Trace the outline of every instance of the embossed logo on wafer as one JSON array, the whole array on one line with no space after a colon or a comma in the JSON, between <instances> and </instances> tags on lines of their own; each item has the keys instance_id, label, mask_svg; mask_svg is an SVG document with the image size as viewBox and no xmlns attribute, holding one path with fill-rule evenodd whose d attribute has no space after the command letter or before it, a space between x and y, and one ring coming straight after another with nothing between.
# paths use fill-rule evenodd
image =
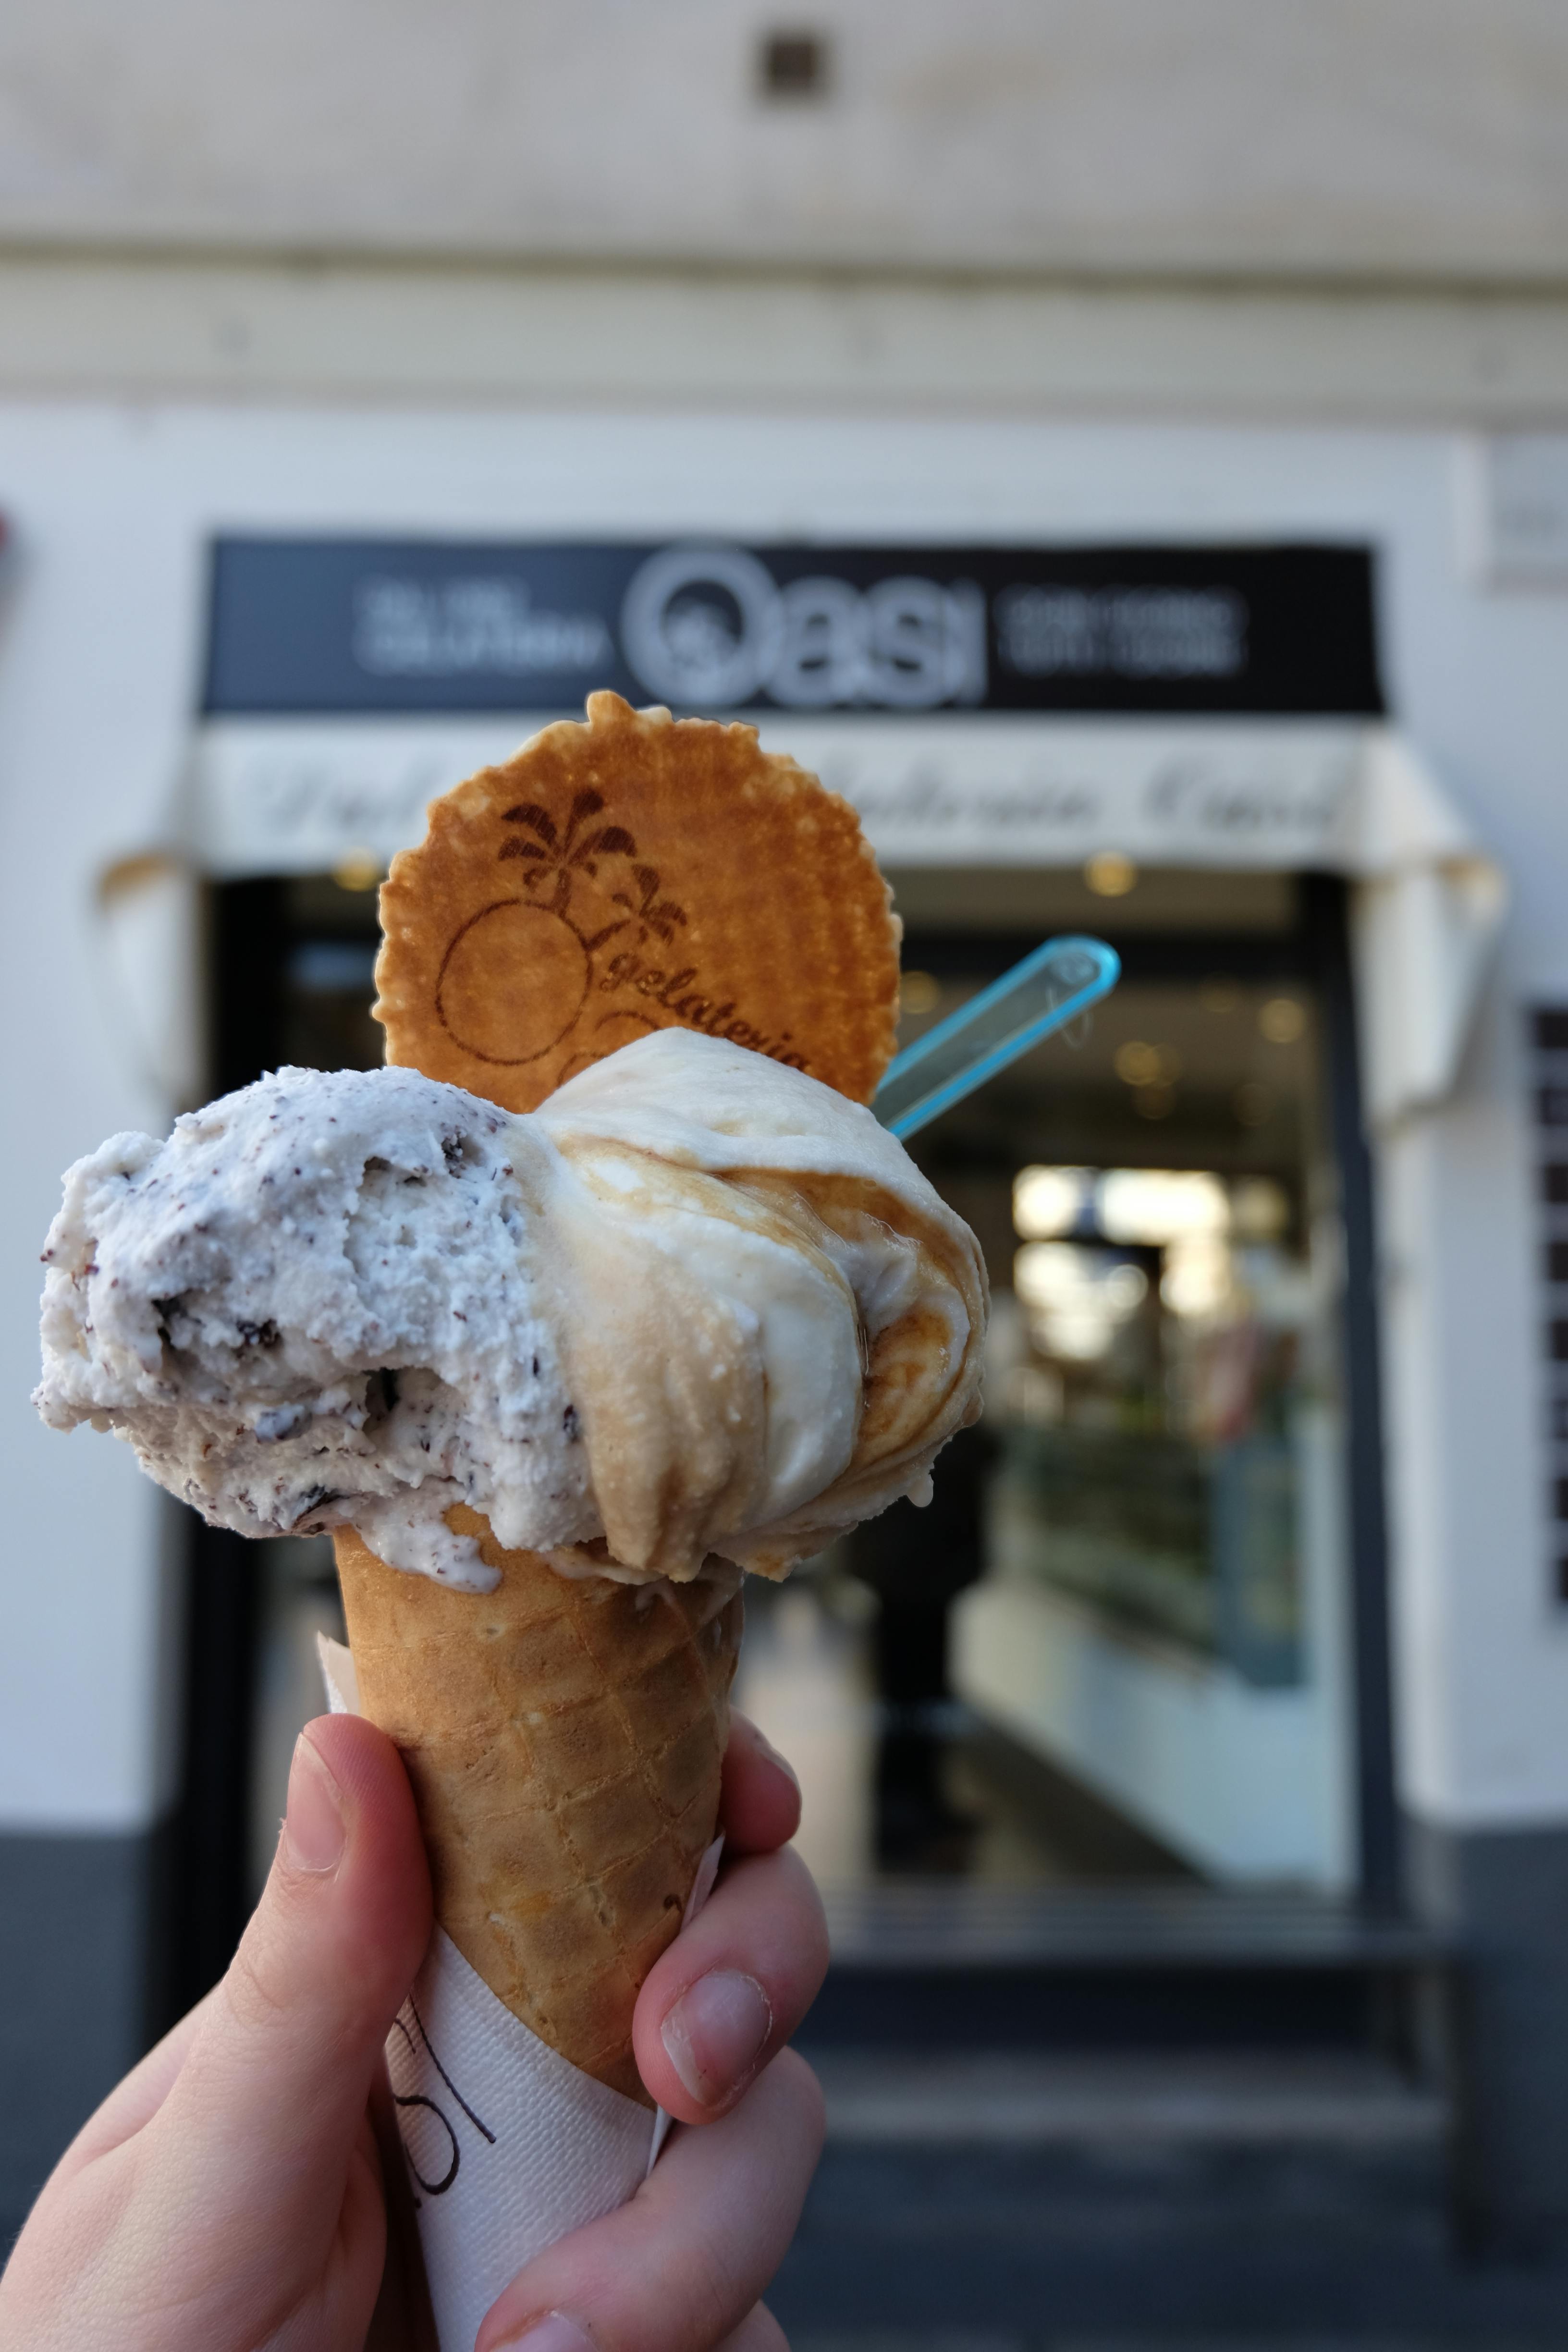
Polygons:
<instances>
[{"instance_id":1,"label":"embossed logo on wafer","mask_svg":"<svg viewBox=\"0 0 1568 2352\"><path fill-rule=\"evenodd\" d=\"M556 721L504 763L482 771L431 804L426 841L395 857L381 898L385 939L378 961L376 1017L386 1024L389 1058L468 1087L518 1112L535 1108L563 1081L651 1033L682 1025L801 1070L866 1103L896 1045L899 927L853 808L782 753L763 751L754 728L636 711L607 691L589 696L584 722Z\"/></svg>"},{"instance_id":2,"label":"embossed logo on wafer","mask_svg":"<svg viewBox=\"0 0 1568 2352\"><path fill-rule=\"evenodd\" d=\"M797 1069L809 1070L809 1060L793 1048L789 1032L772 1034L739 1015L737 1003L705 986L698 964L669 969L644 952L655 940L673 946L689 921L683 907L662 892L658 869L639 859L636 837L623 824L594 822L606 814L606 801L597 790L577 790L562 822L541 802L521 802L501 812L500 823L513 828L496 852L498 864L520 863L522 895L493 900L468 918L448 942L437 980L436 1006L441 1023L462 1050L498 1066L521 1066L572 1041L580 1047L560 1072L563 1080L638 1036L675 1022L742 1045ZM669 1015L668 1023L632 1006L597 1007L592 999L629 992ZM523 989L505 985L509 969L525 976Z\"/></svg>"}]
</instances>

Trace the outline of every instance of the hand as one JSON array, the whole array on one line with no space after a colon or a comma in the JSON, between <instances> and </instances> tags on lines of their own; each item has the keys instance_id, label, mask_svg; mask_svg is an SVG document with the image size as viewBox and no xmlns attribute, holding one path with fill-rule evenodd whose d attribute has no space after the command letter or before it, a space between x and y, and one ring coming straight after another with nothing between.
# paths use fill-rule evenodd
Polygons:
<instances>
[{"instance_id":1,"label":"hand","mask_svg":"<svg viewBox=\"0 0 1568 2352\"><path fill-rule=\"evenodd\" d=\"M427 1873L407 1780L392 1743L361 1719L338 1716L310 1724L297 1746L280 1845L261 1901L226 1977L114 2091L68 2149L41 2194L0 2283L0 2342L16 2352L395 2352L417 2341L419 2300L386 2211L405 2205L401 2162L387 2130L383 2043L428 1943L431 1916ZM708 2133L679 2132L633 2203L539 2256L500 2298L479 2334L483 2352L512 2341L537 2318L585 2324L603 2352L705 2352L738 2328L748 2352L783 2341L756 2301L791 2236L820 2143L820 2101L808 2069L790 2053L767 2065L815 1995L826 1962L820 1905L796 1856L774 1851L797 1825L794 1780L752 1727L737 1717L725 1767L721 1819L732 1861L704 1913L659 1961L638 1999L635 2045L651 2094L689 2124L712 2122Z\"/></svg>"}]
</instances>

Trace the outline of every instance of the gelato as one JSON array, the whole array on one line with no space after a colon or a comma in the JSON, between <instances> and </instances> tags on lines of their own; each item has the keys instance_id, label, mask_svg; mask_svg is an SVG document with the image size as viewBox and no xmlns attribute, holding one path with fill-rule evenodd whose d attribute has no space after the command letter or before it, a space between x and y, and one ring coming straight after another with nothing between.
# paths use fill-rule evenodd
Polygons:
<instances>
[{"instance_id":1,"label":"gelato","mask_svg":"<svg viewBox=\"0 0 1568 2352\"><path fill-rule=\"evenodd\" d=\"M168 1140L121 1134L72 1167L47 1248L40 1413L62 1430L87 1421L127 1437L149 1474L216 1522L255 1536L354 1527L381 1559L475 1591L496 1584L475 1540L447 1523L455 1504L485 1513L501 1546L532 1548L565 1572L689 1580L710 1554L773 1574L904 1494L924 1496L935 1452L976 1410L985 1282L974 1240L869 1112L799 1071L697 1032L668 1028L611 1054L523 1117L406 1068L327 1074L288 1068L177 1122Z\"/></svg>"}]
</instances>

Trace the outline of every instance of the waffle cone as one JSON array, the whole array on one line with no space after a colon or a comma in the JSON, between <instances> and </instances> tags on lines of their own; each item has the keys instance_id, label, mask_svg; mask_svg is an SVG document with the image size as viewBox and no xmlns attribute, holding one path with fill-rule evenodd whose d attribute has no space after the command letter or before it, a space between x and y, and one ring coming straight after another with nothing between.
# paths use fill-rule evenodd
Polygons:
<instances>
[{"instance_id":1,"label":"waffle cone","mask_svg":"<svg viewBox=\"0 0 1568 2352\"><path fill-rule=\"evenodd\" d=\"M635 711L614 693L589 697L585 721L549 726L506 764L483 771L432 804L425 843L395 857L380 898L384 940L376 973L388 1059L525 1113L582 1069L656 1028L698 1027L802 1069L857 1100L868 1101L896 1045L899 922L853 808L788 759L763 752L754 729ZM457 1947L512 2013L572 2063L618 2090L646 2100L631 2049L631 2014L644 1977L678 1931L701 1856L714 1835L742 1610L737 1580L633 1587L596 1576L567 1580L534 1553L501 1549L483 1518L462 1509L447 1515L502 1580L482 1598L388 1569L351 1532L334 1540L363 1711L395 1740L409 1769L432 1869L437 1918Z\"/></svg>"},{"instance_id":2,"label":"waffle cone","mask_svg":"<svg viewBox=\"0 0 1568 2352\"><path fill-rule=\"evenodd\" d=\"M409 1774L432 1872L437 1917L458 1948L506 2006L552 2048L598 2080L648 2105L632 2053L631 2016L643 1979L678 1932L701 1856L715 1834L731 1684L742 1625L738 1580L634 1587L597 1577L565 1579L532 1552L501 1549L479 1515L458 1509L452 1525L479 1537L483 1559L502 1573L496 1591L480 1597L386 1568L351 1530L333 1538L363 1712L397 1744Z\"/></svg>"},{"instance_id":3,"label":"waffle cone","mask_svg":"<svg viewBox=\"0 0 1568 2352\"><path fill-rule=\"evenodd\" d=\"M589 697L586 721L549 726L506 764L482 771L431 805L426 841L395 857L380 898L384 940L376 972L388 1058L525 1113L582 1068L658 1027L698 1027L804 1069L857 1100L869 1100L896 1046L899 923L853 808L788 758L763 752L753 728L639 712L609 692Z\"/></svg>"}]
</instances>

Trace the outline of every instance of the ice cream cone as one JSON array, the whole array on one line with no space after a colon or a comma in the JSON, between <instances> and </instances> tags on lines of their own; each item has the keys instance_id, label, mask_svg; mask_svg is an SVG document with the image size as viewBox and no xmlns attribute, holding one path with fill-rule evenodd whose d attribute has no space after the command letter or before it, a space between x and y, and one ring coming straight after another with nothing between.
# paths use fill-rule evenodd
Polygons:
<instances>
[{"instance_id":1,"label":"ice cream cone","mask_svg":"<svg viewBox=\"0 0 1568 2352\"><path fill-rule=\"evenodd\" d=\"M738 1570L684 1586L621 1584L601 1577L564 1578L534 1554L500 1549L479 1515L458 1509L452 1524L479 1538L483 1559L502 1574L497 1591L481 1597L387 1569L351 1530L334 1538L363 1711L397 1743L410 1775L432 1870L437 1920L471 1966L516 2017L575 2066L647 2105L630 2042L633 2006L647 1972L677 1933L701 1855L715 1835L729 1699L742 1622Z\"/></svg>"},{"instance_id":2,"label":"ice cream cone","mask_svg":"<svg viewBox=\"0 0 1568 2352\"><path fill-rule=\"evenodd\" d=\"M790 760L762 751L753 729L634 711L615 694L595 694L584 723L561 722L433 804L426 843L396 857L380 901L384 938L376 972L389 1059L527 1113L565 1080L650 1030L686 1026L742 1045L868 1101L896 1044L899 923L853 809ZM437 1916L457 1947L514 2015L588 2074L646 2102L631 2050L631 2011L647 1971L677 1933L702 1853L713 1837L742 1612L738 1572L715 1559L696 1583L629 1586L595 1574L565 1578L535 1553L501 1549L482 1517L462 1509L447 1515L503 1580L484 1598L389 1570L352 1533L334 1539L363 1710L397 1742L410 1770L432 1866Z\"/></svg>"}]
</instances>

